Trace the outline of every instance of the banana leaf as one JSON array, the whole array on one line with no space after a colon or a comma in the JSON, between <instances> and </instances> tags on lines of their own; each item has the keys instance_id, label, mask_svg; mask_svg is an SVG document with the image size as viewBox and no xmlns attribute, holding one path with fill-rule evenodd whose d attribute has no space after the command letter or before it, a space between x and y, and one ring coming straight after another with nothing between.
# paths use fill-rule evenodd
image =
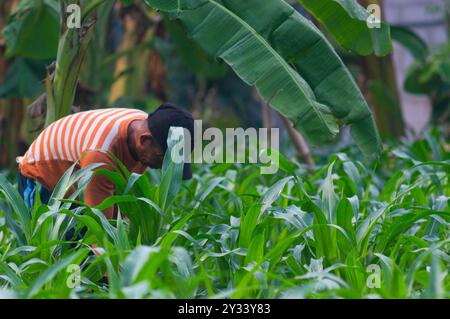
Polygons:
<instances>
[{"instance_id":1,"label":"banana leaf","mask_svg":"<svg viewBox=\"0 0 450 319\"><path fill-rule=\"evenodd\" d=\"M351 125L352 135L359 147L368 155L380 151L380 140L370 110L352 77L330 44L315 26L282 0L267 0L262 2L257 0L238 1L234 0L186 0L174 1L146 0L147 4L162 11L170 13L172 17L180 20L189 36L196 42L210 55L225 61L246 84L256 86L261 95L270 106L291 120L295 128L303 134L308 141L316 145L332 141L339 131L339 125Z\"/></svg>"},{"instance_id":2,"label":"banana leaf","mask_svg":"<svg viewBox=\"0 0 450 319\"><path fill-rule=\"evenodd\" d=\"M392 52L392 44L390 34L390 28L388 24L382 23L376 27L369 28L368 22L371 16L369 12L355 0L299 0L299 1L326 29L333 37L339 45L356 53L364 56L372 54L379 56L384 56Z\"/></svg>"},{"instance_id":3,"label":"banana leaf","mask_svg":"<svg viewBox=\"0 0 450 319\"><path fill-rule=\"evenodd\" d=\"M228 67L225 63L216 61L206 54L197 44L187 37L179 21L174 20L164 19L165 24L170 34L174 41L174 45L181 58L186 66L195 73L200 75L208 79L218 79L223 78L228 70Z\"/></svg>"},{"instance_id":4,"label":"banana leaf","mask_svg":"<svg viewBox=\"0 0 450 319\"><path fill-rule=\"evenodd\" d=\"M392 34L392 38L399 43L408 50L413 55L415 59L421 62L425 62L430 52L428 46L424 40L416 33L410 29L405 27L399 26L391 26Z\"/></svg>"}]
</instances>

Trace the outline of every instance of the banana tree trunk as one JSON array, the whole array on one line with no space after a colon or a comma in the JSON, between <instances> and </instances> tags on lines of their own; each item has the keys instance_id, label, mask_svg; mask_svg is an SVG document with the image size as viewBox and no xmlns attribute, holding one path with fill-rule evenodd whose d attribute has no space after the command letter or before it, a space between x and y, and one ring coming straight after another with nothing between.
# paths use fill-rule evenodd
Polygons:
<instances>
[{"instance_id":1,"label":"banana tree trunk","mask_svg":"<svg viewBox=\"0 0 450 319\"><path fill-rule=\"evenodd\" d=\"M313 159L308 145L303 137L293 126L292 122L287 118L281 114L279 114L281 121L287 132L296 151L297 155L303 163L304 163L309 167L307 168L311 170L315 168L315 163ZM255 98L261 104L263 117L263 127L268 129L268 141L271 141L270 130L273 126L272 111L268 105L261 96L255 88L253 92Z\"/></svg>"},{"instance_id":2,"label":"banana tree trunk","mask_svg":"<svg viewBox=\"0 0 450 319\"><path fill-rule=\"evenodd\" d=\"M23 115L23 98L15 98L12 99L0 101L0 135L1 139L0 146L0 167L5 168L10 168L12 171L16 166L15 158L22 150L18 149L21 143L21 133L20 129L22 125Z\"/></svg>"},{"instance_id":3,"label":"banana tree trunk","mask_svg":"<svg viewBox=\"0 0 450 319\"><path fill-rule=\"evenodd\" d=\"M115 1L106 1L99 11L97 9L97 20L95 28L95 34L89 49L83 66L80 72L78 89L80 89L80 83L86 84L87 87L92 93L89 100L89 106L96 105L106 105L107 100L105 96L102 92L107 92L109 89L109 82L104 79L109 77L105 76L106 69L101 69L107 55L109 54L107 46L108 39L110 35L110 28L109 24ZM113 71L110 71L110 77L112 77ZM76 98L80 96L77 90ZM76 99L75 101L76 105L78 106Z\"/></svg>"},{"instance_id":4,"label":"banana tree trunk","mask_svg":"<svg viewBox=\"0 0 450 319\"><path fill-rule=\"evenodd\" d=\"M271 147L270 143L271 139L271 132L270 128L274 127L273 126L272 113L272 111L269 106L264 100L258 92L256 88L253 88L253 94L255 99L260 103L262 110L262 120L263 128L268 128L267 133L268 133L267 140L269 144L267 146Z\"/></svg>"},{"instance_id":5,"label":"banana tree trunk","mask_svg":"<svg viewBox=\"0 0 450 319\"><path fill-rule=\"evenodd\" d=\"M399 137L403 135L405 127L400 105L400 96L397 85L395 72L392 55L388 55L384 57L369 56L364 58L363 63L366 80L366 88L369 93L367 97L374 109L376 123L382 138L387 137ZM372 4L376 4L382 7L384 1L380 0L361 0L360 3L366 7ZM374 88L370 89L373 83L382 84L383 92L374 93ZM383 96L378 96L382 93Z\"/></svg>"},{"instance_id":6,"label":"banana tree trunk","mask_svg":"<svg viewBox=\"0 0 450 319\"><path fill-rule=\"evenodd\" d=\"M93 35L93 27L96 22L96 18L95 9L102 4L107 0L100 0L82 1L81 8L85 8L81 13L81 28L68 28L66 23L67 19L66 10L67 6L71 4L79 4L79 1L61 1L61 27L54 78L48 75L46 81L47 105L45 126L49 126L54 121L71 113L73 103L80 69Z\"/></svg>"},{"instance_id":7,"label":"banana tree trunk","mask_svg":"<svg viewBox=\"0 0 450 319\"><path fill-rule=\"evenodd\" d=\"M23 115L24 98L12 98L10 99L0 99L0 168L10 168L12 171L16 167L15 158L21 151L19 146L21 142L21 133L20 129L22 125ZM8 17L15 9L20 2L17 0L0 2L0 31L4 28L6 21L3 17ZM0 83L4 82L7 71L11 64L5 57L6 46L3 37L0 35Z\"/></svg>"},{"instance_id":8,"label":"banana tree trunk","mask_svg":"<svg viewBox=\"0 0 450 319\"><path fill-rule=\"evenodd\" d=\"M194 119L199 120L201 119L203 103L206 95L206 81L202 78L197 76L198 80L198 89L193 101L193 109L192 114Z\"/></svg>"},{"instance_id":9,"label":"banana tree trunk","mask_svg":"<svg viewBox=\"0 0 450 319\"><path fill-rule=\"evenodd\" d=\"M294 128L291 121L285 117L280 114L280 117L283 124L288 133L295 148L298 156L302 162L306 164L309 170L314 170L315 166L315 163L310 152L308 145L302 135L296 130Z\"/></svg>"},{"instance_id":10,"label":"banana tree trunk","mask_svg":"<svg viewBox=\"0 0 450 319\"><path fill-rule=\"evenodd\" d=\"M117 59L115 67L114 76L115 80L111 88L111 92L108 103L112 104L121 97L125 96L139 98L144 98L146 94L145 87L148 75L148 63L151 50L149 45L152 41L154 34L154 28L150 28L151 22L149 18L140 6L134 5L121 9L122 20L124 31L118 51L122 56Z\"/></svg>"}]
</instances>

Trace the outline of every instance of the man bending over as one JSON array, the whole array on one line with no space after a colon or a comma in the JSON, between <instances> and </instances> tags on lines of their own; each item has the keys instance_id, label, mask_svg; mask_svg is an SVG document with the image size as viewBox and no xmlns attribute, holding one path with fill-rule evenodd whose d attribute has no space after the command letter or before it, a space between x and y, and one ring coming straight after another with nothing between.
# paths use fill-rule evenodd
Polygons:
<instances>
[{"instance_id":1,"label":"man bending over","mask_svg":"<svg viewBox=\"0 0 450 319\"><path fill-rule=\"evenodd\" d=\"M106 165L117 165L107 152L114 154L125 166L129 171L142 174L147 167L161 169L167 145L168 130L172 126L184 127L190 131L192 146L194 123L192 115L171 104L164 104L152 113L148 114L140 110L120 108L101 109L77 113L65 117L55 122L45 129L32 144L24 156L18 158L19 168L19 192L29 207L33 206L37 180L42 202L47 203L51 193L59 180L69 167L79 160L78 167L82 168L94 163L106 163ZM108 197L114 195L114 185L107 177L95 174L85 190L85 203L90 206L95 206ZM183 179L188 179L192 177L191 165L186 162L183 173ZM114 218L114 211L112 207L105 210L106 218Z\"/></svg>"}]
</instances>

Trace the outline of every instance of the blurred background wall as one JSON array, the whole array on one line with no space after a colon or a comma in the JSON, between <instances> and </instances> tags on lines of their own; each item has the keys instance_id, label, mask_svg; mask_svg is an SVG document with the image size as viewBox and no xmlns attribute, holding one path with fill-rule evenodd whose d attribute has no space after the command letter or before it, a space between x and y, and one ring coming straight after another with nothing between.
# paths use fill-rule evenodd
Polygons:
<instances>
[{"instance_id":1,"label":"blurred background wall","mask_svg":"<svg viewBox=\"0 0 450 319\"><path fill-rule=\"evenodd\" d=\"M425 40L430 47L447 41L447 33L445 21L442 14L442 5L445 0L384 0L384 16L387 22L411 28ZM394 42L394 62L396 73L396 77L400 95L403 117L406 123L413 131L416 134L420 133L429 121L431 116L431 104L430 99L426 96L415 95L407 92L403 89L406 71L414 60L408 50L396 42Z\"/></svg>"}]
</instances>

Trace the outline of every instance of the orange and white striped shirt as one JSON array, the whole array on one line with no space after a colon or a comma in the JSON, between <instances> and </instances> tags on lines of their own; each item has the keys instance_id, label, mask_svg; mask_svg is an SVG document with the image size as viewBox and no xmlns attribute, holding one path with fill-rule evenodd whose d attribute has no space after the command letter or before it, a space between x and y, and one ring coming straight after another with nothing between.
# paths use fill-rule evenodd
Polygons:
<instances>
[{"instance_id":1,"label":"orange and white striped shirt","mask_svg":"<svg viewBox=\"0 0 450 319\"><path fill-rule=\"evenodd\" d=\"M65 117L53 123L43 131L32 144L24 156L18 158L19 168L24 176L37 180L49 190L53 190L59 180L66 170L74 163L79 161L80 167L84 167L92 163L104 162L114 164L107 152L112 152L130 171L143 172L146 168L133 159L129 151L127 141L127 133L129 124L135 120L147 119L148 114L140 110L121 108L108 108L77 113ZM87 204L97 204L104 197L112 194L113 190L112 185L104 182L107 189L100 190L99 196L88 195L88 189L86 195L90 198Z\"/></svg>"}]
</instances>

